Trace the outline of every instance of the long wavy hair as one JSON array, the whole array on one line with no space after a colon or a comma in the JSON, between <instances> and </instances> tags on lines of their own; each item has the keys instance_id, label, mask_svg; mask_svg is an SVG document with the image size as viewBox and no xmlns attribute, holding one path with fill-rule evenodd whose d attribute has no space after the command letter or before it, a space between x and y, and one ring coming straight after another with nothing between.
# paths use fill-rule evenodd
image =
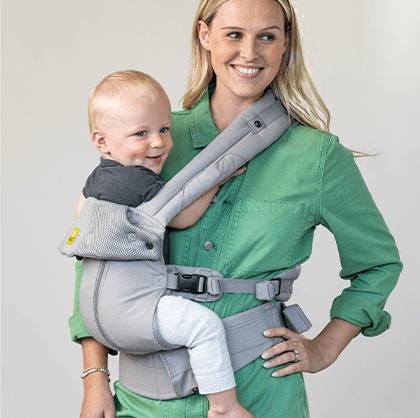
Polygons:
<instances>
[{"instance_id":1,"label":"long wavy hair","mask_svg":"<svg viewBox=\"0 0 420 418\"><path fill-rule=\"evenodd\" d=\"M319 94L311 78L304 59L297 16L292 0L275 0L282 6L285 19L285 32L288 39L288 45L283 57L282 63L278 73L270 85L272 89L280 98L289 115L304 125L317 129L329 131L330 115L329 111ZM198 34L198 21L203 20L211 29L211 23L219 8L229 0L201 0L194 22L192 36L192 66L187 91L182 100L183 109L190 109L198 102L214 77L210 53L202 47Z\"/></svg>"}]
</instances>

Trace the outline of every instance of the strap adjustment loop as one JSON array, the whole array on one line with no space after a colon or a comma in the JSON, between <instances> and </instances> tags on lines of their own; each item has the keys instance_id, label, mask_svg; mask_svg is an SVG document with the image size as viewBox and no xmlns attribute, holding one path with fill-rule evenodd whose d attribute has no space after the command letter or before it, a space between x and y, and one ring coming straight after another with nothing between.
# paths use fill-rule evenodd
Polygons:
<instances>
[{"instance_id":1,"label":"strap adjustment loop","mask_svg":"<svg viewBox=\"0 0 420 418\"><path fill-rule=\"evenodd\" d=\"M256 283L255 290L256 298L259 300L267 301L271 301L273 299L279 294L280 290L280 282L279 280L275 280L267 281L266 280L257 284Z\"/></svg>"}]
</instances>

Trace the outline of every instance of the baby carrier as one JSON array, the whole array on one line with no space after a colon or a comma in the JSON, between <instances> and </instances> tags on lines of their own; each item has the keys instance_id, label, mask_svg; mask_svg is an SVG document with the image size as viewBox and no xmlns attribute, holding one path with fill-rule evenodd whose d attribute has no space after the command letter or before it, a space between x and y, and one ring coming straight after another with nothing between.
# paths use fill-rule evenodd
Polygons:
<instances>
[{"instance_id":1,"label":"baby carrier","mask_svg":"<svg viewBox=\"0 0 420 418\"><path fill-rule=\"evenodd\" d=\"M284 306L292 293L294 280L299 276L300 266L294 266L270 280L236 279L224 279L219 272L206 268L165 265L162 253L163 239L166 225L180 211L212 187L220 182L280 137L292 123L279 98L269 89L263 97L240 114L231 125L227 128L167 183L153 199L134 208L90 197L85 201L80 215L58 247L62 255L83 257L83 277L79 297L80 308L85 325L94 338L106 346L120 351L120 381L128 390L153 399L168 399L184 397L198 392L195 378L191 370L187 348L170 346L160 337L156 323L155 308L161 296L165 295L179 295L198 302L211 302L220 299L224 293L254 293L257 299L266 302L252 309L223 319L233 370L237 371L259 357L264 350L280 342L281 338L266 338L261 334L264 329L285 326L300 333L312 326L298 305ZM142 299L130 313L122 307L132 305L132 299ZM122 321L116 319L123 309L125 313ZM140 338L142 350L138 350Z\"/></svg>"}]
</instances>

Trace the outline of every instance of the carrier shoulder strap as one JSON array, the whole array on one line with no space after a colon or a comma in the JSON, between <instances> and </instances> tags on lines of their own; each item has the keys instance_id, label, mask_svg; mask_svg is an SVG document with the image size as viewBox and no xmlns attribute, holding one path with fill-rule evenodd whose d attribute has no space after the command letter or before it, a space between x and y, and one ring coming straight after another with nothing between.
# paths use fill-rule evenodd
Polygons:
<instances>
[{"instance_id":1,"label":"carrier shoulder strap","mask_svg":"<svg viewBox=\"0 0 420 418\"><path fill-rule=\"evenodd\" d=\"M278 98L272 90L267 90L264 96L246 109L221 133L162 188L158 194L151 200L139 206L143 212L147 213L162 224L166 226L173 217L212 187L220 182L274 142L286 131L293 121L289 116Z\"/></svg>"}]
</instances>

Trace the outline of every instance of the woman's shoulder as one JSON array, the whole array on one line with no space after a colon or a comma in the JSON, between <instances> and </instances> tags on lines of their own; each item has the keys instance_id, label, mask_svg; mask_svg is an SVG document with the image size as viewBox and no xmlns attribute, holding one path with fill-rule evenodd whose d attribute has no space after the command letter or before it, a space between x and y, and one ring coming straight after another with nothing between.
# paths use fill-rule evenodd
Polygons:
<instances>
[{"instance_id":1,"label":"woman's shoulder","mask_svg":"<svg viewBox=\"0 0 420 418\"><path fill-rule=\"evenodd\" d=\"M316 129L300 124L296 125L292 125L285 133L291 141L299 142L303 142L308 145L313 144L315 145L327 141L334 141L339 142L338 137L331 133L326 131Z\"/></svg>"},{"instance_id":2,"label":"woman's shoulder","mask_svg":"<svg viewBox=\"0 0 420 418\"><path fill-rule=\"evenodd\" d=\"M193 115L192 109L184 109L182 110L171 111L172 130L173 129L177 131L181 130L182 131L189 128Z\"/></svg>"},{"instance_id":3,"label":"woman's shoulder","mask_svg":"<svg viewBox=\"0 0 420 418\"><path fill-rule=\"evenodd\" d=\"M173 120L174 119L181 121L183 119L185 119L191 116L192 110L193 109L183 109L179 110L176 110L171 112L171 116Z\"/></svg>"},{"instance_id":4,"label":"woman's shoulder","mask_svg":"<svg viewBox=\"0 0 420 418\"><path fill-rule=\"evenodd\" d=\"M323 150L325 151L340 143L338 137L331 133L326 131L319 130L299 124L290 126L287 131L283 134L281 138L284 145L290 148L298 150L306 149L307 150Z\"/></svg>"},{"instance_id":5,"label":"woman's shoulder","mask_svg":"<svg viewBox=\"0 0 420 418\"><path fill-rule=\"evenodd\" d=\"M351 151L341 144L338 137L330 132L315 129L300 124L290 126L277 143L278 153L284 155L286 159L303 160L308 164L317 164L322 166L327 161L336 161L339 163L345 161L354 161L354 157Z\"/></svg>"}]
</instances>

